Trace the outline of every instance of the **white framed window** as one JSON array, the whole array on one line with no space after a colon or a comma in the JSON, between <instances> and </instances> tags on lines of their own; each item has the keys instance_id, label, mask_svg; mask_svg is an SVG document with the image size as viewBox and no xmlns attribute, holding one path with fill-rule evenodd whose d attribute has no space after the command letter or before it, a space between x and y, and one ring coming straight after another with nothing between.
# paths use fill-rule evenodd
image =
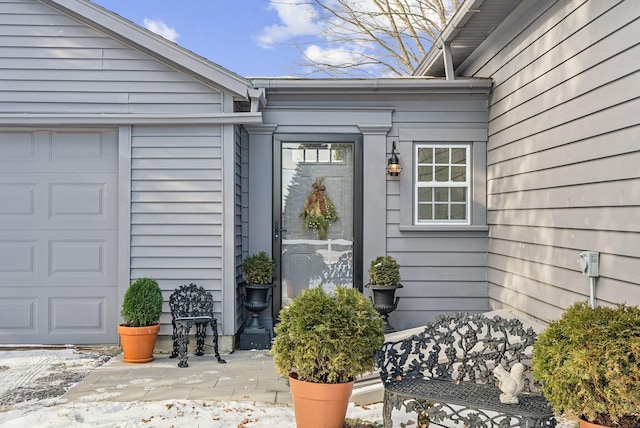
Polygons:
<instances>
[{"instance_id":1,"label":"white framed window","mask_svg":"<svg viewBox=\"0 0 640 428\"><path fill-rule=\"evenodd\" d=\"M416 225L428 225L447 224L470 225L471 167L471 161L470 144L416 144L414 156L414 192L414 221Z\"/></svg>"}]
</instances>

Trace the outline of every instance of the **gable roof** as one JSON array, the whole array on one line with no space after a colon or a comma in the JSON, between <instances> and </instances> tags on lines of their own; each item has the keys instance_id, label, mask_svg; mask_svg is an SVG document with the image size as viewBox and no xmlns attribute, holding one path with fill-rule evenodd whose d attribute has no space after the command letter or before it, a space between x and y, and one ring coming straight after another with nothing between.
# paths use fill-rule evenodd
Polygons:
<instances>
[{"instance_id":1,"label":"gable roof","mask_svg":"<svg viewBox=\"0 0 640 428\"><path fill-rule=\"evenodd\" d=\"M452 66L456 76L459 69L464 69L464 65L472 54L505 20L522 2L529 2L533 0L466 0L459 8L440 35L414 73L414 75L437 77L446 77L444 52L445 43L450 46Z\"/></svg>"},{"instance_id":2,"label":"gable roof","mask_svg":"<svg viewBox=\"0 0 640 428\"><path fill-rule=\"evenodd\" d=\"M235 98L246 99L248 90L251 85L250 81L144 28L106 9L87 0L35 0L43 4L49 6L134 48L146 53L177 70L196 78L204 84L222 91L232 93Z\"/></svg>"}]
</instances>

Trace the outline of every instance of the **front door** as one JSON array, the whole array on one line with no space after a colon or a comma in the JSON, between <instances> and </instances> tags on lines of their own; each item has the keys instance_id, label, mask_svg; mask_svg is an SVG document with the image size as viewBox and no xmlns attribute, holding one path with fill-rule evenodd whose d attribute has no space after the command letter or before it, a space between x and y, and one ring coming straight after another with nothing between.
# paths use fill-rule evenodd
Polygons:
<instances>
[{"instance_id":1,"label":"front door","mask_svg":"<svg viewBox=\"0 0 640 428\"><path fill-rule=\"evenodd\" d=\"M356 137L341 136L321 140L285 139L276 142L277 183L275 204L277 208L274 235L278 288L274 294L274 305L275 315L306 288L321 286L329 290L337 286L362 288L360 250L358 243L361 229L359 220L361 208L356 195L361 195L358 177L360 144Z\"/></svg>"}]
</instances>

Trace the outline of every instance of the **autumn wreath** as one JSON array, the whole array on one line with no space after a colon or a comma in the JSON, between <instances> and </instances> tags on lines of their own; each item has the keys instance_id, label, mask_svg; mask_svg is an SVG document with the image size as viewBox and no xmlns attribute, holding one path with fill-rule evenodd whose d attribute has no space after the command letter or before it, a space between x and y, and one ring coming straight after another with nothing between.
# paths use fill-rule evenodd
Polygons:
<instances>
[{"instance_id":1,"label":"autumn wreath","mask_svg":"<svg viewBox=\"0 0 640 428\"><path fill-rule=\"evenodd\" d=\"M327 239L327 228L339 219L336 212L335 206L325 193L326 187L322 184L323 178L321 177L316 179L312 185L313 189L307 198L305 202L303 210L300 215L304 221L304 226L305 230L312 230L318 234L319 239Z\"/></svg>"}]
</instances>

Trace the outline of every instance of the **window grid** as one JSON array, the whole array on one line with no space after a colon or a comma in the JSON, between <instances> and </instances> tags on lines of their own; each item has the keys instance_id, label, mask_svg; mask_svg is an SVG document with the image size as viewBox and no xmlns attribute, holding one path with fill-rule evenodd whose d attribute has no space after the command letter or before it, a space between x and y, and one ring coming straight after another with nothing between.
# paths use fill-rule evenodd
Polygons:
<instances>
[{"instance_id":1,"label":"window grid","mask_svg":"<svg viewBox=\"0 0 640 428\"><path fill-rule=\"evenodd\" d=\"M344 152L343 145L339 144L323 143L306 143L302 144L298 143L286 143L283 145L283 149L291 151L292 158L297 162L307 164L314 164L333 163L344 164Z\"/></svg>"},{"instance_id":2,"label":"window grid","mask_svg":"<svg viewBox=\"0 0 640 428\"><path fill-rule=\"evenodd\" d=\"M470 147L466 145L439 145L417 144L415 148L415 212L414 216L416 224L470 224L470 206L469 202L470 188Z\"/></svg>"}]
</instances>

